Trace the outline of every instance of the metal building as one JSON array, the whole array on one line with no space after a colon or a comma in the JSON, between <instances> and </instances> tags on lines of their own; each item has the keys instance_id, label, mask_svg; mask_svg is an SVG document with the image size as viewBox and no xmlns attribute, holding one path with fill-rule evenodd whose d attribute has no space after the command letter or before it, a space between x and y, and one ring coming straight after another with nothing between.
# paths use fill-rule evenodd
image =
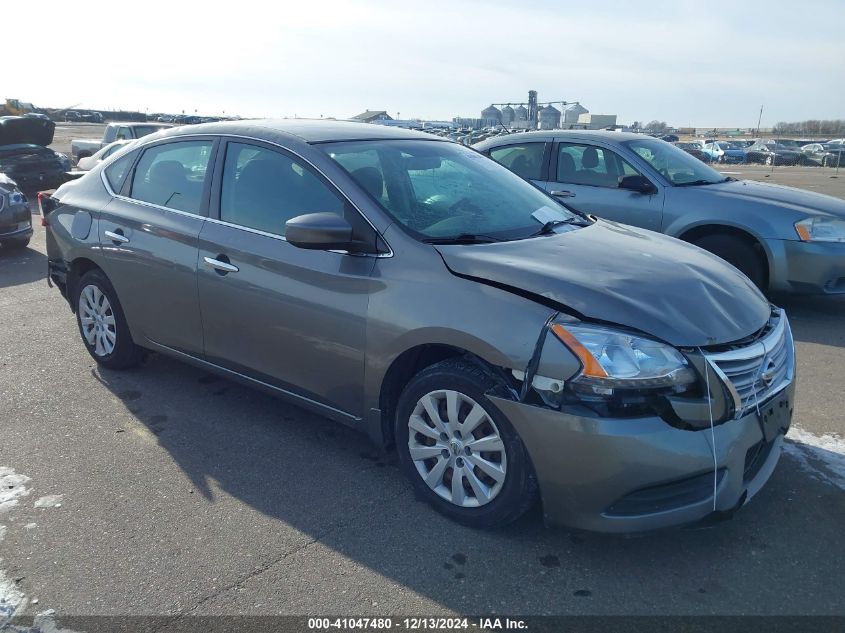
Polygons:
<instances>
[{"instance_id":1,"label":"metal building","mask_svg":"<svg viewBox=\"0 0 845 633\"><path fill-rule=\"evenodd\" d=\"M520 105L514 110L515 116L514 121L528 121L528 111L524 105Z\"/></svg>"}]
</instances>

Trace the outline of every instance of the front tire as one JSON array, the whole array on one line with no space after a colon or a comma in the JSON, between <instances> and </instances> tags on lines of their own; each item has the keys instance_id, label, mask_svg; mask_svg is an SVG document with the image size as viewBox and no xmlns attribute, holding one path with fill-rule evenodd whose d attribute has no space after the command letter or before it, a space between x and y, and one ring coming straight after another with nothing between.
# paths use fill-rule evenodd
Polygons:
<instances>
[{"instance_id":1,"label":"front tire","mask_svg":"<svg viewBox=\"0 0 845 633\"><path fill-rule=\"evenodd\" d=\"M395 436L401 464L417 493L443 514L463 524L479 528L492 528L512 522L523 514L535 503L537 496L537 481L525 447L511 424L484 394L498 388L498 383L476 364L462 359L448 359L423 370L408 383L399 399L395 423Z\"/></svg>"},{"instance_id":2,"label":"front tire","mask_svg":"<svg viewBox=\"0 0 845 633\"><path fill-rule=\"evenodd\" d=\"M704 235L691 243L718 256L738 269L750 279L761 291L766 292L767 276L766 265L762 255L746 240L736 235L720 234Z\"/></svg>"},{"instance_id":3,"label":"front tire","mask_svg":"<svg viewBox=\"0 0 845 633\"><path fill-rule=\"evenodd\" d=\"M97 268L84 274L78 283L75 301L77 322L82 340L89 353L99 365L112 369L125 369L137 365L143 357L143 350L134 344L121 306L114 288L104 273Z\"/></svg>"}]
</instances>

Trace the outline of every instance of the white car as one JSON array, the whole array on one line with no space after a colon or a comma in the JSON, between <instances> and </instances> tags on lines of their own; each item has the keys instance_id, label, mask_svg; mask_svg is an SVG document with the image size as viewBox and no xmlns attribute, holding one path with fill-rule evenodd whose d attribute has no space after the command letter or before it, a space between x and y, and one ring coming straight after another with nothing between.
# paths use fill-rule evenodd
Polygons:
<instances>
[{"instance_id":1,"label":"white car","mask_svg":"<svg viewBox=\"0 0 845 633\"><path fill-rule=\"evenodd\" d=\"M725 152L719 141L704 142L702 150L711 157L711 162L722 162Z\"/></svg>"},{"instance_id":2,"label":"white car","mask_svg":"<svg viewBox=\"0 0 845 633\"><path fill-rule=\"evenodd\" d=\"M103 147L91 156L80 159L77 165L77 169L81 171L89 171L95 167L104 160L127 145L133 142L133 140L117 140Z\"/></svg>"}]
</instances>

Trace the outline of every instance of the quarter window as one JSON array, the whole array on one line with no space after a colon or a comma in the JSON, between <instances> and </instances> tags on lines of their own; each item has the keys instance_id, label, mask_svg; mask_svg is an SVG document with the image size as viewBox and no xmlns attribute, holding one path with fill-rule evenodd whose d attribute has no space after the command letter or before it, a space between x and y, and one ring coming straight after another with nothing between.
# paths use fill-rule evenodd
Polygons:
<instances>
[{"instance_id":1,"label":"quarter window","mask_svg":"<svg viewBox=\"0 0 845 633\"><path fill-rule=\"evenodd\" d=\"M609 188L618 188L619 177L640 174L637 170L614 152L601 147L572 143L560 143L558 152L556 182L587 185Z\"/></svg>"},{"instance_id":2,"label":"quarter window","mask_svg":"<svg viewBox=\"0 0 845 633\"><path fill-rule=\"evenodd\" d=\"M541 142L535 142L518 145L510 145L493 149L489 152L491 157L521 177L532 180L540 180L542 171L543 159L545 144Z\"/></svg>"},{"instance_id":3,"label":"quarter window","mask_svg":"<svg viewBox=\"0 0 845 633\"><path fill-rule=\"evenodd\" d=\"M308 168L282 153L252 145L237 143L229 143L226 152L223 175L220 206L220 220L278 235L284 235L286 221L300 215L319 212L331 212L344 216L344 201Z\"/></svg>"},{"instance_id":4,"label":"quarter window","mask_svg":"<svg viewBox=\"0 0 845 633\"><path fill-rule=\"evenodd\" d=\"M105 168L104 173L109 184L113 192L119 192L122 186L127 172L137 154L133 152L114 161L112 164Z\"/></svg>"},{"instance_id":5,"label":"quarter window","mask_svg":"<svg viewBox=\"0 0 845 633\"><path fill-rule=\"evenodd\" d=\"M201 206L202 194L212 149L212 141L181 141L154 146L146 150L139 161L133 177L130 197L137 200L147 202L172 209L198 214Z\"/></svg>"}]
</instances>

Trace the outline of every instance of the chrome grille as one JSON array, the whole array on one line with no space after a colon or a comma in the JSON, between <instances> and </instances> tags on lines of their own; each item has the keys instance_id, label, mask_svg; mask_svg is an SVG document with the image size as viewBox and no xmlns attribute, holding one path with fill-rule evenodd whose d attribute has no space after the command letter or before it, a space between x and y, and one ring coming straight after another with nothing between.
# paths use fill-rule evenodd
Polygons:
<instances>
[{"instance_id":1,"label":"chrome grille","mask_svg":"<svg viewBox=\"0 0 845 633\"><path fill-rule=\"evenodd\" d=\"M790 384L794 375L794 349L792 335L786 315L781 309L775 309L760 338L744 346L728 351L704 354L707 359L731 391L734 401L736 417L740 417L762 405L769 399Z\"/></svg>"}]
</instances>

